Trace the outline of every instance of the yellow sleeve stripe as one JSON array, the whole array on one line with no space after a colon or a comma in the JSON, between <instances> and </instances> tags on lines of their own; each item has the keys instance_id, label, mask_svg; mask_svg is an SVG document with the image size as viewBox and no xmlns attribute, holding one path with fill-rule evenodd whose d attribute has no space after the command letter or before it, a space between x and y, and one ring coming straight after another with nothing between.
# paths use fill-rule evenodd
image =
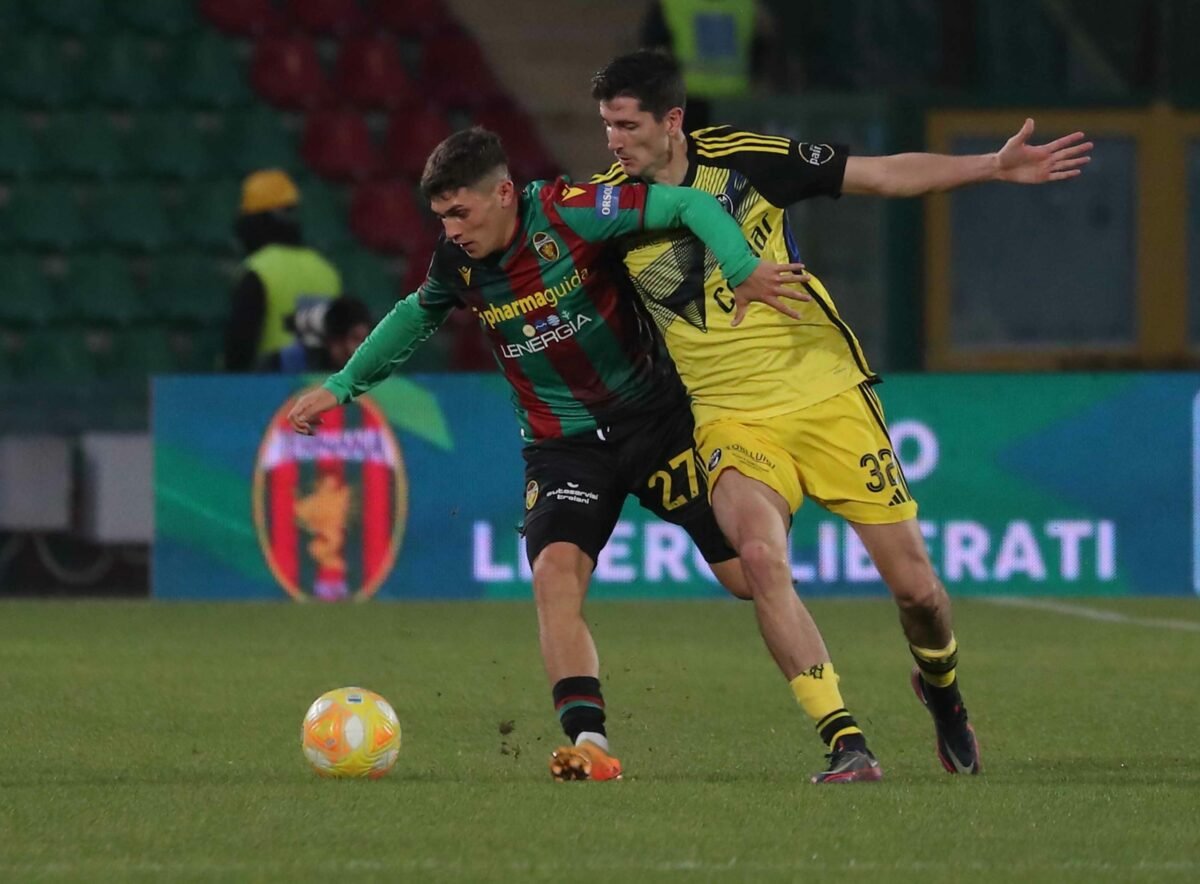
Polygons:
<instances>
[{"instance_id":1,"label":"yellow sleeve stripe","mask_svg":"<svg viewBox=\"0 0 1200 884\"><path fill-rule=\"evenodd\" d=\"M614 163L612 167L605 172L596 174L592 176L589 183L597 184L606 183L610 183L614 180L624 176L624 172L619 163Z\"/></svg>"},{"instance_id":2,"label":"yellow sleeve stripe","mask_svg":"<svg viewBox=\"0 0 1200 884\"><path fill-rule=\"evenodd\" d=\"M764 135L747 132L736 132L730 135L720 136L694 136L697 143L715 147L738 143L751 142L776 146L790 147L790 141L787 137Z\"/></svg>"},{"instance_id":3,"label":"yellow sleeve stripe","mask_svg":"<svg viewBox=\"0 0 1200 884\"><path fill-rule=\"evenodd\" d=\"M790 147L772 147L756 145L744 145L727 147L720 149L707 149L697 144L697 155L708 158L716 158L738 153L752 152L776 154L785 156L791 153Z\"/></svg>"}]
</instances>

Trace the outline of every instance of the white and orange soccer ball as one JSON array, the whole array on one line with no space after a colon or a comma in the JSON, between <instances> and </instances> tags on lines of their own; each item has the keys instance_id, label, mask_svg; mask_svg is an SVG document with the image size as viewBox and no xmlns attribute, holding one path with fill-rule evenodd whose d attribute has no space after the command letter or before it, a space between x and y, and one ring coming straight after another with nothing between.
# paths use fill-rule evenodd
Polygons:
<instances>
[{"instance_id":1,"label":"white and orange soccer ball","mask_svg":"<svg viewBox=\"0 0 1200 884\"><path fill-rule=\"evenodd\" d=\"M401 730L395 710L383 697L369 690L356 687L346 687L326 692L310 706L302 724L302 748L306 758L318 774L327 777L376 779L385 775L395 765L401 744Z\"/></svg>"}]
</instances>

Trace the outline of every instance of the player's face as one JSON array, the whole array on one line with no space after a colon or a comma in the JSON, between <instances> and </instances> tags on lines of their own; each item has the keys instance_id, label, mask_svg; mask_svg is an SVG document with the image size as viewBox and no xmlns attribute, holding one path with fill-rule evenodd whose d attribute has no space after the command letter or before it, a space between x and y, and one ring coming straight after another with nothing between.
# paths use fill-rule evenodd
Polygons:
<instances>
[{"instance_id":1,"label":"player's face","mask_svg":"<svg viewBox=\"0 0 1200 884\"><path fill-rule=\"evenodd\" d=\"M478 259L502 250L511 238L515 214L515 194L512 181L506 178L498 183L482 183L473 187L466 187L434 197L430 202L431 209L441 220L446 238L460 247L472 258Z\"/></svg>"},{"instance_id":2,"label":"player's face","mask_svg":"<svg viewBox=\"0 0 1200 884\"><path fill-rule=\"evenodd\" d=\"M670 161L671 154L671 136L679 131L682 125L682 109L672 109L659 121L652 112L643 110L637 98L622 96L608 101L600 101L600 114L605 125L608 147L614 154L625 173L633 177L651 178Z\"/></svg>"}]
</instances>

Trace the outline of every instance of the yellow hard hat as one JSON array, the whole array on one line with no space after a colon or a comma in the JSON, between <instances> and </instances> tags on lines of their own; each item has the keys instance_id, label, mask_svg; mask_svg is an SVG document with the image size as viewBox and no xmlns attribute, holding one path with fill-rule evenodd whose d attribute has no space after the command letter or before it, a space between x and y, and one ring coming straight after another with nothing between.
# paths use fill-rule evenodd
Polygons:
<instances>
[{"instance_id":1,"label":"yellow hard hat","mask_svg":"<svg viewBox=\"0 0 1200 884\"><path fill-rule=\"evenodd\" d=\"M300 196L297 186L287 173L278 169L269 169L253 172L243 180L240 211L243 215L269 211L294 206L299 202Z\"/></svg>"}]
</instances>

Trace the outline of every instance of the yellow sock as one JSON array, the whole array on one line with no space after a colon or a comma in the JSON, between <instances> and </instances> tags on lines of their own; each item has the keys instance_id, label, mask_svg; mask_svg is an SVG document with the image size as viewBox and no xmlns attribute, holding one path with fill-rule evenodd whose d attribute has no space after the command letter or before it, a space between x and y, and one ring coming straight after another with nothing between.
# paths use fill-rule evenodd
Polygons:
<instances>
[{"instance_id":1,"label":"yellow sock","mask_svg":"<svg viewBox=\"0 0 1200 884\"><path fill-rule=\"evenodd\" d=\"M839 738L850 735L862 733L855 720L846 709L838 686L839 678L830 661L812 667L792 680L790 686L797 701L814 722L819 735L826 744L832 748Z\"/></svg>"},{"instance_id":2,"label":"yellow sock","mask_svg":"<svg viewBox=\"0 0 1200 884\"><path fill-rule=\"evenodd\" d=\"M910 650L924 680L935 687L948 687L954 683L956 678L957 654L958 646L956 640L952 635L949 644L943 649L931 649L921 648L910 644Z\"/></svg>"}]
</instances>

